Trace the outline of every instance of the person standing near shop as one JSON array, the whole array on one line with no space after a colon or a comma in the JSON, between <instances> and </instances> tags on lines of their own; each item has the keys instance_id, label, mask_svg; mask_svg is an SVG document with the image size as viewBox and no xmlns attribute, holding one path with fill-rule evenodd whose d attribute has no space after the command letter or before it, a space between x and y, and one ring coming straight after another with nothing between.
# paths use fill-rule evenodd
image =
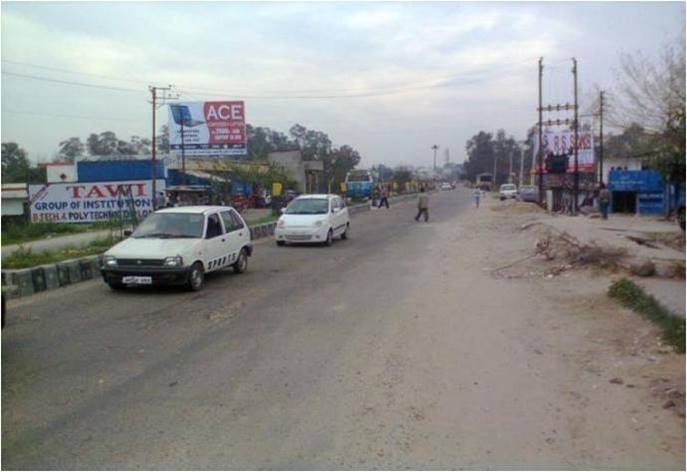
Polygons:
<instances>
[{"instance_id":1,"label":"person standing near shop","mask_svg":"<svg viewBox=\"0 0 687 472\"><path fill-rule=\"evenodd\" d=\"M599 193L599 204L601 213L603 219L608 219L608 209L610 202L610 192L604 183L601 183Z\"/></svg>"}]
</instances>

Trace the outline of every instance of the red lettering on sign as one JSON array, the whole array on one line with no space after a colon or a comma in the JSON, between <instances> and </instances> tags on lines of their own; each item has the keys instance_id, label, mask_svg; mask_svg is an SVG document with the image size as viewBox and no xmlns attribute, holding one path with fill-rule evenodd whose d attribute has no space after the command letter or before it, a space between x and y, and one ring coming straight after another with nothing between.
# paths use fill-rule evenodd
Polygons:
<instances>
[{"instance_id":1,"label":"red lettering on sign","mask_svg":"<svg viewBox=\"0 0 687 472\"><path fill-rule=\"evenodd\" d=\"M144 183L136 183L138 184L134 184L137 188L138 189L137 196L140 197L144 197L146 196L145 189L146 184Z\"/></svg>"},{"instance_id":2,"label":"red lettering on sign","mask_svg":"<svg viewBox=\"0 0 687 472\"><path fill-rule=\"evenodd\" d=\"M87 187L83 186L67 186L66 188L67 190L72 189L72 198L76 199L81 198L80 189L84 189Z\"/></svg>"},{"instance_id":3,"label":"red lettering on sign","mask_svg":"<svg viewBox=\"0 0 687 472\"><path fill-rule=\"evenodd\" d=\"M86 198L91 198L95 195L99 198L104 198L105 195L103 193L99 188L98 186L94 185L91 189L86 196Z\"/></svg>"}]
</instances>

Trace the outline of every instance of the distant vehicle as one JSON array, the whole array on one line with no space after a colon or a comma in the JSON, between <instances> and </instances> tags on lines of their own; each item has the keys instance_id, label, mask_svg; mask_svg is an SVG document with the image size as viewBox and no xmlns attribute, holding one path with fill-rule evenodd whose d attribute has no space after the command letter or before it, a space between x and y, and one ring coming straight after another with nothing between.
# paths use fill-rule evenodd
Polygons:
<instances>
[{"instance_id":1,"label":"distant vehicle","mask_svg":"<svg viewBox=\"0 0 687 472\"><path fill-rule=\"evenodd\" d=\"M527 185L521 185L518 191L518 200L525 202L539 202L539 194L537 186Z\"/></svg>"},{"instance_id":2,"label":"distant vehicle","mask_svg":"<svg viewBox=\"0 0 687 472\"><path fill-rule=\"evenodd\" d=\"M477 175L475 186L480 189L484 191L491 191L493 182L493 178L492 174L488 173L484 173Z\"/></svg>"},{"instance_id":3,"label":"distant vehicle","mask_svg":"<svg viewBox=\"0 0 687 472\"><path fill-rule=\"evenodd\" d=\"M356 169L349 172L346 176L346 196L350 198L372 198L374 186L374 179L372 174L370 171L362 169Z\"/></svg>"},{"instance_id":4,"label":"distant vehicle","mask_svg":"<svg viewBox=\"0 0 687 472\"><path fill-rule=\"evenodd\" d=\"M502 184L499 190L499 194L500 200L503 200L511 198L515 199L518 194L517 188L515 184Z\"/></svg>"},{"instance_id":5,"label":"distant vehicle","mask_svg":"<svg viewBox=\"0 0 687 472\"><path fill-rule=\"evenodd\" d=\"M348 239L350 226L350 217L345 203L341 197L331 194L315 194L311 195L303 195L295 199L283 212L277 223L275 230L275 237L277 246L283 246L287 243L319 243L328 246L332 246L333 238L339 236L343 239Z\"/></svg>"},{"instance_id":6,"label":"distant vehicle","mask_svg":"<svg viewBox=\"0 0 687 472\"><path fill-rule=\"evenodd\" d=\"M149 215L128 238L112 247L104 254L101 274L105 282L113 289L118 290L130 285L140 286L161 285L186 285L190 290L197 291L203 287L205 274L231 267L239 274L247 269L248 257L252 255L253 249L249 227L234 208L225 206L189 206L163 209Z\"/></svg>"},{"instance_id":7,"label":"distant vehicle","mask_svg":"<svg viewBox=\"0 0 687 472\"><path fill-rule=\"evenodd\" d=\"M444 191L448 191L453 190L453 186L449 183L448 183L445 182L440 185L440 190Z\"/></svg>"}]
</instances>

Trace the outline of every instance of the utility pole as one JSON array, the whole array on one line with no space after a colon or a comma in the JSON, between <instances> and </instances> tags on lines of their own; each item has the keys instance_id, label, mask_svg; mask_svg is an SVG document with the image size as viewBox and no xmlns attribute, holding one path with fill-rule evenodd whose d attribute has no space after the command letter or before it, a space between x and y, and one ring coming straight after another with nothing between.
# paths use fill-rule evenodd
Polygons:
<instances>
[{"instance_id":1,"label":"utility pole","mask_svg":"<svg viewBox=\"0 0 687 472\"><path fill-rule=\"evenodd\" d=\"M522 186L523 179L524 163L524 152L521 148L520 153L520 168L519 173L518 186ZM528 141L523 141L523 148L526 143Z\"/></svg>"},{"instance_id":2,"label":"utility pole","mask_svg":"<svg viewBox=\"0 0 687 472\"><path fill-rule=\"evenodd\" d=\"M156 124L157 94L158 90L163 92L163 96L159 97L163 102L170 97L167 96L167 92L171 90L172 86L170 85L167 87L162 87L148 86L152 96L152 154L151 158L152 176L152 197L153 211L157 208L156 202L157 198L156 185L157 176L156 169Z\"/></svg>"},{"instance_id":3,"label":"utility pole","mask_svg":"<svg viewBox=\"0 0 687 472\"><path fill-rule=\"evenodd\" d=\"M604 180L603 159L603 115L604 95L604 91L601 89L599 99L599 105L600 127L600 135L599 170L599 181L602 185Z\"/></svg>"},{"instance_id":4,"label":"utility pole","mask_svg":"<svg viewBox=\"0 0 687 472\"><path fill-rule=\"evenodd\" d=\"M539 201L541 204L544 200L543 183L543 135L542 124L543 118L542 87L543 65L543 57L540 57L538 65L539 112L538 144L538 154L537 158L539 175Z\"/></svg>"},{"instance_id":5,"label":"utility pole","mask_svg":"<svg viewBox=\"0 0 687 472\"><path fill-rule=\"evenodd\" d=\"M497 165L498 155L495 151L494 156L493 172L492 181L492 189L493 191L496 187L497 183L496 177L497 173Z\"/></svg>"},{"instance_id":6,"label":"utility pole","mask_svg":"<svg viewBox=\"0 0 687 472\"><path fill-rule=\"evenodd\" d=\"M435 144L430 148L432 149L434 153L433 165L433 169L436 173L436 154L439 147L439 146Z\"/></svg>"},{"instance_id":7,"label":"utility pole","mask_svg":"<svg viewBox=\"0 0 687 472\"><path fill-rule=\"evenodd\" d=\"M573 67L572 71L574 78L574 149L573 147L574 155L574 171L573 214L577 214L578 208L579 180L578 155L578 130L579 126L578 121L578 101L577 60L572 57Z\"/></svg>"},{"instance_id":8,"label":"utility pole","mask_svg":"<svg viewBox=\"0 0 687 472\"><path fill-rule=\"evenodd\" d=\"M511 147L509 154L509 172L508 183L514 183L512 182L513 168L513 155L514 151Z\"/></svg>"}]
</instances>

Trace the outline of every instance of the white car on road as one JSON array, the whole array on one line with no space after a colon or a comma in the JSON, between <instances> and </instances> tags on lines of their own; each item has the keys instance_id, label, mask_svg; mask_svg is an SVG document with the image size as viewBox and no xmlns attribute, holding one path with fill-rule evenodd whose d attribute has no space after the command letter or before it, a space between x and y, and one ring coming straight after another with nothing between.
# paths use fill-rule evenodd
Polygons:
<instances>
[{"instance_id":1,"label":"white car on road","mask_svg":"<svg viewBox=\"0 0 687 472\"><path fill-rule=\"evenodd\" d=\"M499 192L500 200L504 200L510 198L516 199L518 193L517 188L515 184L501 184Z\"/></svg>"},{"instance_id":2,"label":"white car on road","mask_svg":"<svg viewBox=\"0 0 687 472\"><path fill-rule=\"evenodd\" d=\"M275 229L275 237L277 245L282 246L288 242L301 243L319 243L330 246L334 238L340 236L342 240L348 238L350 226L350 217L345 203L340 196L329 194L313 194L311 195L302 195L295 199L284 209Z\"/></svg>"},{"instance_id":3,"label":"white car on road","mask_svg":"<svg viewBox=\"0 0 687 472\"><path fill-rule=\"evenodd\" d=\"M162 209L148 216L128 238L109 249L104 255L101 273L105 282L113 289L121 289L128 285L148 286L153 285L185 285L192 290L201 290L205 274L231 267L239 274L247 270L248 258L253 252L250 229L236 210L230 207L218 206L191 206Z\"/></svg>"}]
</instances>

